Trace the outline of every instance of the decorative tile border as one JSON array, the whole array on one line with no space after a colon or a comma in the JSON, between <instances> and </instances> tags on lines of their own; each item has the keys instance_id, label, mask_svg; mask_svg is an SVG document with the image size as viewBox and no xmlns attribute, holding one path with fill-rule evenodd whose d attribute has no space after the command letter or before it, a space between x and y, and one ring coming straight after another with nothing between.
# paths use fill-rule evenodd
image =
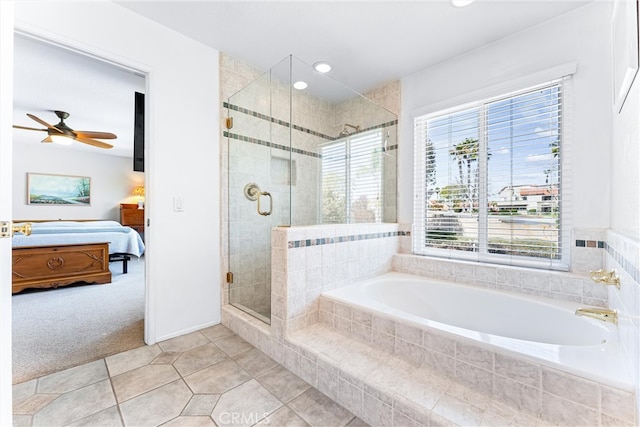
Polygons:
<instances>
[{"instance_id":1,"label":"decorative tile border","mask_svg":"<svg viewBox=\"0 0 640 427\"><path fill-rule=\"evenodd\" d=\"M305 155L317 158L323 157L320 154L308 151L290 147L285 145L272 143L272 142L250 137L224 131L223 136L241 141L252 143L286 151L290 151L294 153Z\"/></svg>"},{"instance_id":2,"label":"decorative tile border","mask_svg":"<svg viewBox=\"0 0 640 427\"><path fill-rule=\"evenodd\" d=\"M290 127L296 130L316 136L324 139L331 140L336 139L334 137L317 132L310 129L306 128L296 125L292 125L288 122L274 118L270 116L225 102L223 102L223 107L235 111L245 114L280 125L286 127Z\"/></svg>"},{"instance_id":3,"label":"decorative tile border","mask_svg":"<svg viewBox=\"0 0 640 427\"><path fill-rule=\"evenodd\" d=\"M582 247L597 248L601 249L605 248L606 241L605 243L604 241L588 240L579 239L575 241L575 246L578 247Z\"/></svg>"},{"instance_id":4,"label":"decorative tile border","mask_svg":"<svg viewBox=\"0 0 640 427\"><path fill-rule=\"evenodd\" d=\"M322 158L321 154L299 149L290 147L285 145L272 143L272 142L246 136L224 131L222 136L241 141L252 143L265 146L271 148L280 149L286 151L290 151L298 154L305 155L317 158ZM397 150L398 144L387 147L387 151Z\"/></svg>"},{"instance_id":5,"label":"decorative tile border","mask_svg":"<svg viewBox=\"0 0 640 427\"><path fill-rule=\"evenodd\" d=\"M410 236L410 231L394 231L390 232L371 233L355 235L350 235L335 237L326 237L322 238L288 241L288 249L330 244L374 239L391 237L406 236Z\"/></svg>"},{"instance_id":6,"label":"decorative tile border","mask_svg":"<svg viewBox=\"0 0 640 427\"><path fill-rule=\"evenodd\" d=\"M372 130L377 129L393 126L398 124L398 119L391 121L375 125L350 134L349 136L354 135ZM340 137L336 138L334 136L333 140L340 139ZM397 148L397 145L391 146ZM388 149L393 149L390 147L388 147Z\"/></svg>"},{"instance_id":7,"label":"decorative tile border","mask_svg":"<svg viewBox=\"0 0 640 427\"><path fill-rule=\"evenodd\" d=\"M223 102L223 107L264 120L286 127L290 127L295 130L302 132L325 139L329 141L333 141L342 138L340 137L331 136L281 120L274 118L270 116L225 102ZM395 120L375 125L350 134L353 135L376 129L397 125L399 120ZM397 145L389 147L387 149L397 149Z\"/></svg>"},{"instance_id":8,"label":"decorative tile border","mask_svg":"<svg viewBox=\"0 0 640 427\"><path fill-rule=\"evenodd\" d=\"M640 268L631 261L626 258L613 247L609 244L605 242L605 250L625 272L627 272L636 283L640 283Z\"/></svg>"}]
</instances>

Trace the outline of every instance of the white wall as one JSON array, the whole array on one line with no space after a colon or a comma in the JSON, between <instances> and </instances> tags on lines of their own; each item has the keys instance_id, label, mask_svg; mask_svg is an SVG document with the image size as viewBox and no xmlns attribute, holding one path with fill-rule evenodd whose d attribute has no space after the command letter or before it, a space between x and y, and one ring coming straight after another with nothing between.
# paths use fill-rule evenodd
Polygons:
<instances>
[{"instance_id":1,"label":"white wall","mask_svg":"<svg viewBox=\"0 0 640 427\"><path fill-rule=\"evenodd\" d=\"M640 286L637 273L640 269L640 96L640 77L636 76L621 112L611 109L612 123L611 196L609 207L611 219L610 229L607 234L608 253L606 259L606 267L617 271L620 277L621 289L609 288L610 307L618 310L620 319L618 328L624 350L630 362L631 370L636 386L636 411L640 410ZM626 52L626 47L619 42L614 45L614 51L618 54ZM636 426L640 414L636 413Z\"/></svg>"},{"instance_id":2,"label":"white wall","mask_svg":"<svg viewBox=\"0 0 640 427\"><path fill-rule=\"evenodd\" d=\"M219 87L218 52L110 2L15 2L15 25L17 29L76 48L147 73L146 186L146 215L151 224L145 231L147 246L147 309L145 319L145 337L148 344L220 322L219 263L210 261L219 259L219 176L217 172L219 143ZM175 212L173 206L174 197L183 197L184 212Z\"/></svg>"},{"instance_id":3,"label":"white wall","mask_svg":"<svg viewBox=\"0 0 640 427\"><path fill-rule=\"evenodd\" d=\"M619 113L611 109L613 116L611 186L612 190L610 207L611 223L611 228L620 233L637 241L640 240L640 123L640 77L636 77L622 109ZM619 45L617 49L623 49Z\"/></svg>"},{"instance_id":4,"label":"white wall","mask_svg":"<svg viewBox=\"0 0 640 427\"><path fill-rule=\"evenodd\" d=\"M69 149L68 147L52 144L29 146L14 143L13 155L13 219L109 219L119 221L119 203L137 203L137 199L131 195L136 185L144 185L144 173L134 172L132 158ZM91 206L35 205L27 205L27 173L37 173L86 176L91 177Z\"/></svg>"},{"instance_id":5,"label":"white wall","mask_svg":"<svg viewBox=\"0 0 640 427\"><path fill-rule=\"evenodd\" d=\"M572 119L569 130L573 143L572 157L573 172L569 178L573 181L572 202L572 226L580 228L605 228L609 225L610 211L602 208L603 201L609 200L611 105L610 33L609 4L605 2L595 2L530 29L501 40L408 77L402 80L402 107L400 153L400 165L413 165L413 120L416 114L426 114L425 108L431 105L452 106L461 101L472 101L473 95L486 88L522 78L533 73L571 62L578 61L578 67L573 79ZM413 167L399 167L399 223L412 223Z\"/></svg>"}]
</instances>

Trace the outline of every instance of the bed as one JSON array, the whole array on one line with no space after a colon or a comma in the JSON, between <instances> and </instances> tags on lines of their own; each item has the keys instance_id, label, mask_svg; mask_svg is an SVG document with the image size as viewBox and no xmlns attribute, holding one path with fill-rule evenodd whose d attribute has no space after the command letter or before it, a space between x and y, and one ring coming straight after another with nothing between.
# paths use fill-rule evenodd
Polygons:
<instances>
[{"instance_id":1,"label":"bed","mask_svg":"<svg viewBox=\"0 0 640 427\"><path fill-rule=\"evenodd\" d=\"M28 288L47 288L63 286L78 282L97 283L111 283L110 261L123 261L123 273L127 273L126 262L133 256L139 257L144 253L145 247L141 237L137 231L129 227L124 227L118 222L105 220L103 221L41 221L31 222L32 232L29 236L19 233L14 235L12 241L12 292L17 293ZM20 226L21 222L13 225Z\"/></svg>"}]
</instances>

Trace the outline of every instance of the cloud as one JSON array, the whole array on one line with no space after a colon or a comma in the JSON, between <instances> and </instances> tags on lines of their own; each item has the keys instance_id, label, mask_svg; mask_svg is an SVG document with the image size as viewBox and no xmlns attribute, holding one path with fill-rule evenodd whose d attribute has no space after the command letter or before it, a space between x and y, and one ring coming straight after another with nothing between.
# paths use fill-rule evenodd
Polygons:
<instances>
[{"instance_id":1,"label":"cloud","mask_svg":"<svg viewBox=\"0 0 640 427\"><path fill-rule=\"evenodd\" d=\"M540 127L536 127L538 128L535 128L535 133L540 136L544 136L553 137L558 135L557 129L545 129Z\"/></svg>"},{"instance_id":2,"label":"cloud","mask_svg":"<svg viewBox=\"0 0 640 427\"><path fill-rule=\"evenodd\" d=\"M545 154L533 155L529 155L525 158L527 162L534 162L549 161L553 159L553 155L552 153L549 153Z\"/></svg>"}]
</instances>

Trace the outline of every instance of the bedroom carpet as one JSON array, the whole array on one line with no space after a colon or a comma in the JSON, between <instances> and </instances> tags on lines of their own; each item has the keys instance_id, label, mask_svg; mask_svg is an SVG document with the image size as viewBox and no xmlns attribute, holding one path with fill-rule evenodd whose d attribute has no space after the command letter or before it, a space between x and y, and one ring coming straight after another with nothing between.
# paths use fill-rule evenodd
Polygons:
<instances>
[{"instance_id":1,"label":"bedroom carpet","mask_svg":"<svg viewBox=\"0 0 640 427\"><path fill-rule=\"evenodd\" d=\"M144 322L144 258L132 257L128 264L128 274L122 274L122 262L111 263L112 283L101 285L74 285L57 289L27 290L12 296L13 385L19 383L135 348L143 346Z\"/></svg>"}]
</instances>

